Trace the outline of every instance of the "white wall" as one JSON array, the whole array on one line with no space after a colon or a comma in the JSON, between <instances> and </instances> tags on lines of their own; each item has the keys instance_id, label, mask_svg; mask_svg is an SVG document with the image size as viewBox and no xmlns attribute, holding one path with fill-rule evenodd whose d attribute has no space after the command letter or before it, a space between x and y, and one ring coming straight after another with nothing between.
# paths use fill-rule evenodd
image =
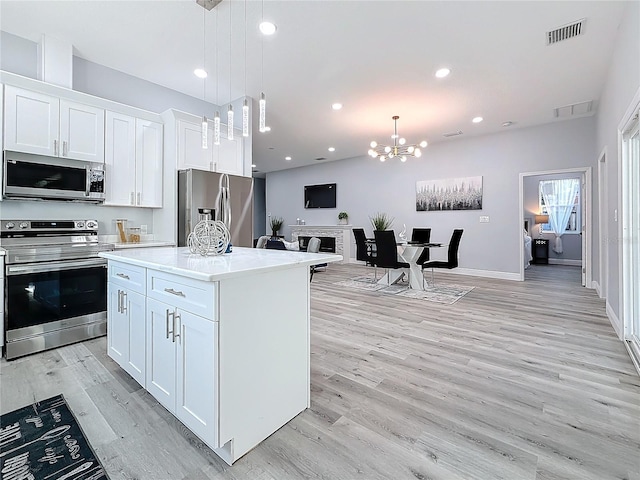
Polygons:
<instances>
[{"instance_id":1,"label":"white wall","mask_svg":"<svg viewBox=\"0 0 640 480\"><path fill-rule=\"evenodd\" d=\"M267 214L285 217L285 225L293 224L297 218L305 219L307 224L336 224L338 211L348 211L350 224L363 227L370 234L372 230L368 216L380 211L395 217L393 227L397 233L406 225L409 233L412 227L432 227L432 241L447 241L455 227L465 229L460 246L460 266L464 268L512 274L519 273L522 242L522 227L519 223L519 173L590 166L595 164L595 118L587 118L552 123L535 127L509 130L499 134L451 140L429 145L420 159L411 159L404 163L397 161L382 162L365 155L352 159L270 173L266 177ZM415 212L415 181L483 175L483 209L474 211L432 212ZM303 205L303 185L337 182L337 209L305 209ZM479 223L479 215L488 215L491 223ZM290 236L290 228L285 226L284 235Z\"/></svg>"},{"instance_id":2,"label":"white wall","mask_svg":"<svg viewBox=\"0 0 640 480\"><path fill-rule=\"evenodd\" d=\"M580 180L582 175L573 173L574 174L561 174L547 175L525 176L523 182L523 195L524 217L534 220L535 215L539 213L539 183L541 180L564 179L575 178ZM532 225L531 231L533 238L545 238L549 240L549 259L572 260L581 260L582 256L582 248L581 235L578 233L568 233L562 236L563 250L563 254L558 254L553 251L552 247L555 236L553 233L544 232L539 236L539 225Z\"/></svg>"},{"instance_id":3,"label":"white wall","mask_svg":"<svg viewBox=\"0 0 640 480\"><path fill-rule=\"evenodd\" d=\"M640 86L640 2L629 2L621 24L619 28L614 51L611 56L611 64L601 99L597 119L597 146L594 157L606 148L607 156L607 223L601 226L599 235L603 236L609 267L607 282L608 286L607 293L608 312L613 315L612 321L617 324L620 311L619 298L619 280L620 268L618 224L615 219L614 210L625 207L618 204L618 196L620 191L618 162L619 150L617 134L619 123Z\"/></svg>"}]
</instances>

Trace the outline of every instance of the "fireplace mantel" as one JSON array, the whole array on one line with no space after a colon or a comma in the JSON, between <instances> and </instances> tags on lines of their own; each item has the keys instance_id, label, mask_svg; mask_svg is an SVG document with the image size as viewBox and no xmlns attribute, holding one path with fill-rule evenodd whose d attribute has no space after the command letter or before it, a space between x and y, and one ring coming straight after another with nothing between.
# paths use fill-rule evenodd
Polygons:
<instances>
[{"instance_id":1,"label":"fireplace mantel","mask_svg":"<svg viewBox=\"0 0 640 480\"><path fill-rule=\"evenodd\" d=\"M343 263L349 263L351 260L351 232L354 225L299 225L288 225L291 229L292 239L295 243L300 235L301 236L332 237L336 239L336 253L343 256Z\"/></svg>"}]
</instances>

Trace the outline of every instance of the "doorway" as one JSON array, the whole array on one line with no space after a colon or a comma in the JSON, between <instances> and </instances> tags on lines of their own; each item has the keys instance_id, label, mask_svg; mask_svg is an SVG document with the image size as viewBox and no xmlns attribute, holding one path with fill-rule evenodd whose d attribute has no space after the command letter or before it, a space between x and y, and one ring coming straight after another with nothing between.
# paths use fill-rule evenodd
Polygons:
<instances>
[{"instance_id":1,"label":"doorway","mask_svg":"<svg viewBox=\"0 0 640 480\"><path fill-rule=\"evenodd\" d=\"M548 252L548 263L574 267L578 271L572 278L579 278L582 285L592 289L591 256L591 236L592 232L591 223L591 187L592 177L591 167L581 167L577 168L523 173L520 174L519 193L519 237L523 235L523 225L529 224L529 235L532 239L533 249L542 244L543 250ZM563 254L553 254L553 246L555 236L544 223L535 223L545 221L538 198L539 194L538 185L546 179L565 179L574 178L579 180L580 188L579 211L573 213L570 221L573 226L573 231L562 236L563 246ZM520 280L525 281L526 258L527 252L524 246L520 250ZM570 248L573 254L565 253L565 245ZM525 236L524 245L528 241Z\"/></svg>"},{"instance_id":2,"label":"doorway","mask_svg":"<svg viewBox=\"0 0 640 480\"><path fill-rule=\"evenodd\" d=\"M626 344L638 370L640 371L640 292L638 287L640 283L640 192L638 188L640 181L640 100L635 100L633 108L625 118L619 131L621 151L620 159L621 183L621 201L619 208L621 215L620 236L621 242L621 280L620 299Z\"/></svg>"}]
</instances>

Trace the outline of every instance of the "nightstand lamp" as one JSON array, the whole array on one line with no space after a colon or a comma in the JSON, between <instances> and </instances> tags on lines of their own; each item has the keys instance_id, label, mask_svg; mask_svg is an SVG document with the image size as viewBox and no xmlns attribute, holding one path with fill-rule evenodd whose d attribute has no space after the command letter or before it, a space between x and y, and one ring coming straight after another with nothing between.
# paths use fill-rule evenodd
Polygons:
<instances>
[{"instance_id":1,"label":"nightstand lamp","mask_svg":"<svg viewBox=\"0 0 640 480\"><path fill-rule=\"evenodd\" d=\"M549 215L545 214L541 214L539 215L535 215L535 223L539 225L539 236L540 238L542 233L542 229L541 225L549 222Z\"/></svg>"}]
</instances>

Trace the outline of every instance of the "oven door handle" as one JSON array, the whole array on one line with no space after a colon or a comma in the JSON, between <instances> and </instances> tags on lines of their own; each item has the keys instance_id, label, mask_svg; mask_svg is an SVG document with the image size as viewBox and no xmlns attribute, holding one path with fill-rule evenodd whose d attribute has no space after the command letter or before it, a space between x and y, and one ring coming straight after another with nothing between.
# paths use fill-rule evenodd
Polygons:
<instances>
[{"instance_id":1,"label":"oven door handle","mask_svg":"<svg viewBox=\"0 0 640 480\"><path fill-rule=\"evenodd\" d=\"M102 267L107 268L107 263L105 259L99 258L92 259L72 261L50 262L46 262L34 264L10 265L6 266L6 272L7 276L60 271L93 267Z\"/></svg>"}]
</instances>

